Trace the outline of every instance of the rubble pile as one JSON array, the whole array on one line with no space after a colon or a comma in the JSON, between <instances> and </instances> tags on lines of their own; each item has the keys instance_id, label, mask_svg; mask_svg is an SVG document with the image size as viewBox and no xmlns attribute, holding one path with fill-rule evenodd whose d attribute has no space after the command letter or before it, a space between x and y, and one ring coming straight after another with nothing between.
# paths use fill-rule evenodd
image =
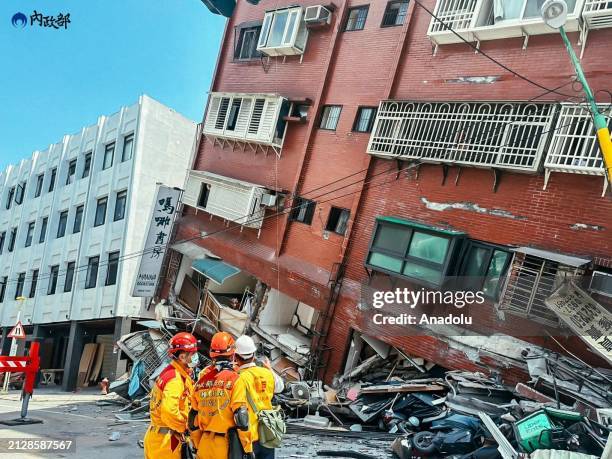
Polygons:
<instances>
[{"instance_id":1,"label":"rubble pile","mask_svg":"<svg viewBox=\"0 0 612 459\"><path fill-rule=\"evenodd\" d=\"M278 397L289 416L289 432L308 432L352 438L387 438L394 454L401 459L419 457L436 458L440 457L502 459L563 457L569 459L598 458L603 457L605 447L612 448L612 372L590 367L578 361L551 352L539 355L526 351L523 355L532 380L510 387L505 386L493 375L459 371L445 371L431 364L393 352L385 359L376 353L368 357L336 379L332 386L325 386L321 381L288 383L287 390Z\"/></svg>"}]
</instances>

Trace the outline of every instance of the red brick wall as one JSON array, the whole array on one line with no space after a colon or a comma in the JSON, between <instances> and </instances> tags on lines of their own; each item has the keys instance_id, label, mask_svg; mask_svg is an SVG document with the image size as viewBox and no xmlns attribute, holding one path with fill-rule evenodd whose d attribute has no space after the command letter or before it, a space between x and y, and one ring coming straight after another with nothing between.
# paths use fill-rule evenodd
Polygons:
<instances>
[{"instance_id":1,"label":"red brick wall","mask_svg":"<svg viewBox=\"0 0 612 459\"><path fill-rule=\"evenodd\" d=\"M464 168L456 186L457 167L450 169L446 185L442 185L442 166L422 165L417 180L414 173L402 173L397 181L388 171L396 166L394 161L372 159L365 153L369 136L350 132L359 105L377 105L381 99L452 100L528 100L544 91L507 72L463 44L441 46L435 57L426 34L431 17L414 3L405 27L380 28L386 1L371 1L365 30L340 33L333 49L334 30L345 2L338 1L331 27L311 32L304 58L271 59L269 67L259 63L233 63L234 26L242 22L262 19L264 11L295 3L263 0L257 7L240 0L228 27L213 91L244 92L275 92L287 97L310 97L315 104L337 104L343 107L337 131L309 130L319 117L311 108L308 125L290 124L281 158L202 143L194 168L298 193L319 201L312 225L267 221L258 240L255 230L232 232L225 238L209 238L199 242L231 262L273 284L279 270L283 273L279 289L316 307L325 306L325 280L334 262L340 262L347 239L333 233L326 239L323 232L331 204L360 210L351 216L354 225L347 254L347 277L355 282L364 278L364 262L376 215L392 215L438 225L446 225L467 232L471 238L502 244L527 245L595 258L600 264L612 266L612 199L601 196L602 178L554 173L547 190L542 190L544 176L503 173L498 191L494 194L492 171ZM522 50L523 39L494 40L481 43L481 49L510 67L549 88L571 81L572 70L558 34L531 36L526 50ZM609 51L612 29L590 32L582 64L594 90L611 89ZM340 369L351 327L358 323L355 294L344 291L335 311L328 342L335 348L327 376ZM385 337L408 351L448 366L476 369L466 356L431 337L401 339ZM457 209L438 211L427 209L425 202L440 204L471 203L488 210L509 212L510 218ZM180 234L196 234L200 225L209 225L208 216L199 214L183 222ZM461 84L447 81L465 76L498 76L493 84ZM367 172L372 182L360 198L361 183L350 185ZM278 249L279 240L284 242L281 259L256 252ZM492 305L481 312L491 327L496 328ZM595 225L602 229L573 230L575 223ZM311 191L350 174L356 174L331 186ZM570 84L559 91L574 95L574 88ZM507 371L509 380L524 376ZM422 0L432 10L435 0ZM303 269L295 268L295 259L303 262ZM322 2L309 0L299 4L312 5ZM564 99L557 95L549 95L543 99ZM349 5L360 5L365 2L350 0ZM324 202L351 192L355 194ZM577 34L569 35L576 44Z\"/></svg>"}]
</instances>

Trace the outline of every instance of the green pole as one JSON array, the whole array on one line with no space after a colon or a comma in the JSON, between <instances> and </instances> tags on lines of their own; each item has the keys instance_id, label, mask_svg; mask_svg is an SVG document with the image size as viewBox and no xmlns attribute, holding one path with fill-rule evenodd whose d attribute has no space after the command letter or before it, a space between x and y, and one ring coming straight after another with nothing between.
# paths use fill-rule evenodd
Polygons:
<instances>
[{"instance_id":1,"label":"green pole","mask_svg":"<svg viewBox=\"0 0 612 459\"><path fill-rule=\"evenodd\" d=\"M560 27L559 30L575 70L576 76L583 87L590 110L592 114L595 128L605 164L604 166L607 172L608 180L612 183L612 141L610 137L610 133L608 129L606 117L601 114L596 103L594 95L585 77L581 64L574 51L570 41L563 27Z\"/></svg>"}]
</instances>

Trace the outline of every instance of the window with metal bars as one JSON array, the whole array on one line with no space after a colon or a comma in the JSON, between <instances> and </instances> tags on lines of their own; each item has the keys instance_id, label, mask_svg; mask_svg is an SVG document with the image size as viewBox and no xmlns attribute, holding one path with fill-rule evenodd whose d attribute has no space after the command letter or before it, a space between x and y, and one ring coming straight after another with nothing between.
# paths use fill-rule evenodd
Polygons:
<instances>
[{"instance_id":1,"label":"window with metal bars","mask_svg":"<svg viewBox=\"0 0 612 459\"><path fill-rule=\"evenodd\" d=\"M344 235L346 231L348 222L350 215L350 211L347 209L340 208L332 206L329 214L327 223L325 229L328 231L332 231L340 235Z\"/></svg>"},{"instance_id":2,"label":"window with metal bars","mask_svg":"<svg viewBox=\"0 0 612 459\"><path fill-rule=\"evenodd\" d=\"M369 9L369 5L364 5L348 9L348 12L346 21L344 31L349 31L364 30L365 24Z\"/></svg>"},{"instance_id":3,"label":"window with metal bars","mask_svg":"<svg viewBox=\"0 0 612 459\"><path fill-rule=\"evenodd\" d=\"M408 1L390 1L387 5L383 18L381 27L387 27L398 26L403 25L406 17L409 3Z\"/></svg>"},{"instance_id":4,"label":"window with metal bars","mask_svg":"<svg viewBox=\"0 0 612 459\"><path fill-rule=\"evenodd\" d=\"M514 256L498 306L499 310L531 319L538 322L553 326L558 325L559 321L555 313L546 306L545 301L565 280L577 279L585 273L583 269L570 266L554 261L527 254L517 252Z\"/></svg>"},{"instance_id":5,"label":"window with metal bars","mask_svg":"<svg viewBox=\"0 0 612 459\"><path fill-rule=\"evenodd\" d=\"M319 128L326 130L336 130L339 119L341 113L342 107L338 105L325 105L322 110L321 114L321 118Z\"/></svg>"},{"instance_id":6,"label":"window with metal bars","mask_svg":"<svg viewBox=\"0 0 612 459\"><path fill-rule=\"evenodd\" d=\"M357 113L355 121L353 127L354 132L368 133L372 131L374 123L376 117L377 107L359 107Z\"/></svg>"},{"instance_id":7,"label":"window with metal bars","mask_svg":"<svg viewBox=\"0 0 612 459\"><path fill-rule=\"evenodd\" d=\"M534 171L538 169L553 121L555 104L546 103L438 102L384 101L378 111L374 130L368 148L369 153L381 156L402 157L440 163L448 162L455 164Z\"/></svg>"}]
</instances>

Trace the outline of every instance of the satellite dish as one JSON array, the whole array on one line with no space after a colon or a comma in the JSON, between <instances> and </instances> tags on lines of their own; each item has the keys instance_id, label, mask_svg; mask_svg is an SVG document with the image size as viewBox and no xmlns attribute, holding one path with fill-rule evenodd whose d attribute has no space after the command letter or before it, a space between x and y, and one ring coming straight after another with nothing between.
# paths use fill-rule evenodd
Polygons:
<instances>
[{"instance_id":1,"label":"satellite dish","mask_svg":"<svg viewBox=\"0 0 612 459\"><path fill-rule=\"evenodd\" d=\"M307 383L301 382L297 382L291 385L291 391L293 398L298 399L305 400L309 400L311 395L310 388Z\"/></svg>"}]
</instances>

